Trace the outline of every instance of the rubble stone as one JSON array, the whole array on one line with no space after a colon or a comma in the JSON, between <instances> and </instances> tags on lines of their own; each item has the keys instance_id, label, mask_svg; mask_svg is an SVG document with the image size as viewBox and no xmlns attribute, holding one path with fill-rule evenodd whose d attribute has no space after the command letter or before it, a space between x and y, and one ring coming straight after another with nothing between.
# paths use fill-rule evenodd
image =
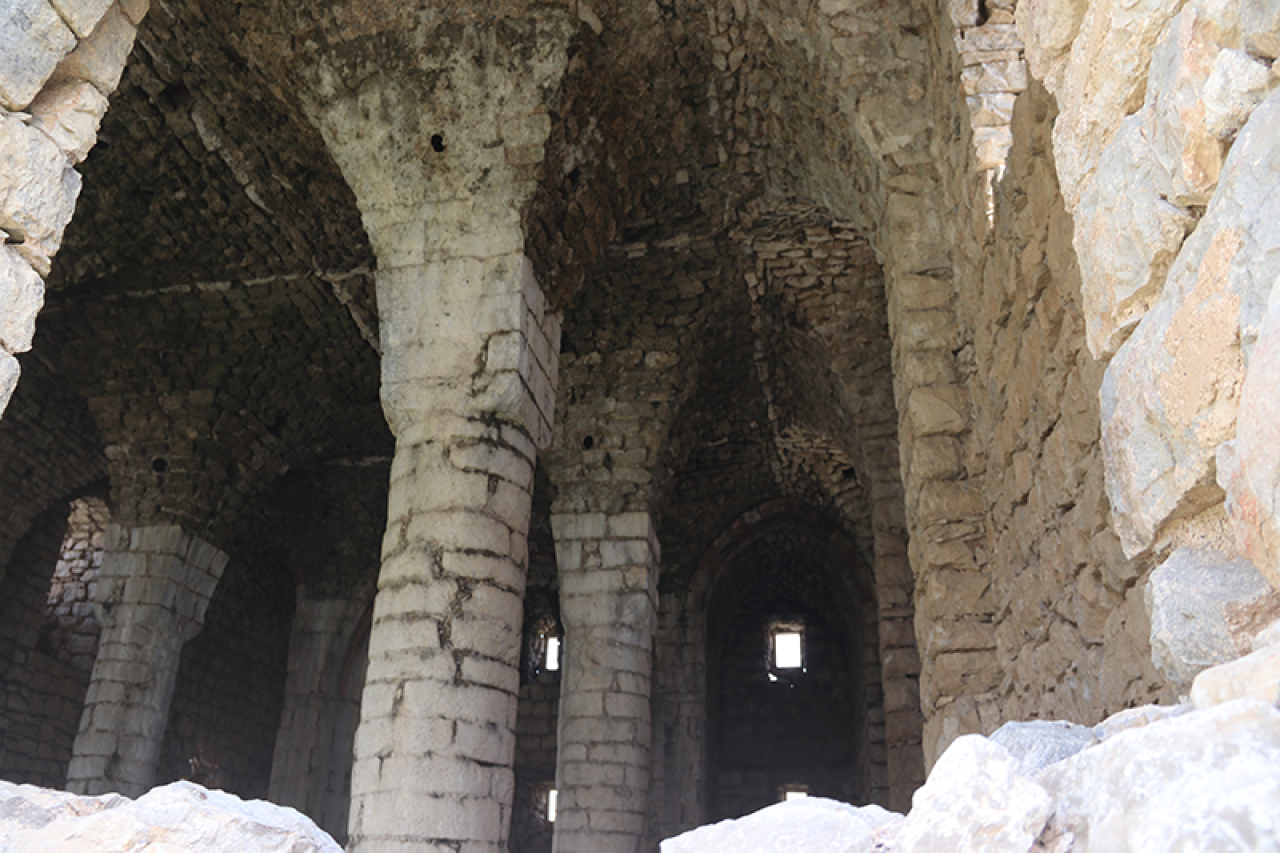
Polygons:
<instances>
[{"instance_id":1,"label":"rubble stone","mask_svg":"<svg viewBox=\"0 0 1280 853\"><path fill-rule=\"evenodd\" d=\"M1089 727L1058 721L1005 722L989 739L1003 747L1018 761L1017 773L1029 779L1049 765L1065 759L1092 745L1095 741L1095 734Z\"/></svg>"}]
</instances>

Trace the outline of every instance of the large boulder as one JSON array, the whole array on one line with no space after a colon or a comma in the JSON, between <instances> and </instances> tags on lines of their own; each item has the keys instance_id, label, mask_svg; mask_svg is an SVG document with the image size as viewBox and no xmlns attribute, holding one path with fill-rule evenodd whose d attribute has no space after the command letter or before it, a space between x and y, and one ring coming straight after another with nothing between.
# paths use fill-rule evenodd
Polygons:
<instances>
[{"instance_id":1,"label":"large boulder","mask_svg":"<svg viewBox=\"0 0 1280 853\"><path fill-rule=\"evenodd\" d=\"M292 809L261 801L245 801L222 791L211 791L190 782L179 782L154 789L135 801L116 794L88 797L0 781L0 851L31 853L156 853L161 850L191 853L342 853L340 846L309 819Z\"/></svg>"},{"instance_id":2,"label":"large boulder","mask_svg":"<svg viewBox=\"0 0 1280 853\"><path fill-rule=\"evenodd\" d=\"M1070 757L1096 742L1095 733L1091 728L1064 721L1035 720L1023 722L1008 722L1003 725L991 736L991 740L1005 748L1018 763L1017 770L1020 775L1030 778L1047 766Z\"/></svg>"},{"instance_id":3,"label":"large boulder","mask_svg":"<svg viewBox=\"0 0 1280 853\"><path fill-rule=\"evenodd\" d=\"M773 853L784 850L817 851L824 853L871 853L894 834L902 821L902 816L873 805L860 808L824 798L809 797L771 806L741 818L705 826L663 841L660 846L661 853Z\"/></svg>"},{"instance_id":4,"label":"large boulder","mask_svg":"<svg viewBox=\"0 0 1280 853\"><path fill-rule=\"evenodd\" d=\"M1044 789L1018 772L1019 763L1004 747L979 735L966 735L957 739L937 761L925 785L913 796L913 806L898 835L894 853L1028 853L1043 829L1052 811L1052 801Z\"/></svg>"},{"instance_id":5,"label":"large boulder","mask_svg":"<svg viewBox=\"0 0 1280 853\"><path fill-rule=\"evenodd\" d=\"M1215 550L1183 548L1176 551L1150 575L1144 594L1149 619L1152 662L1180 691L1187 691L1197 675L1206 669L1235 659L1248 652L1253 637L1241 635L1231 618L1233 608L1244 607L1270 593L1272 587L1249 559L1230 559Z\"/></svg>"}]
</instances>

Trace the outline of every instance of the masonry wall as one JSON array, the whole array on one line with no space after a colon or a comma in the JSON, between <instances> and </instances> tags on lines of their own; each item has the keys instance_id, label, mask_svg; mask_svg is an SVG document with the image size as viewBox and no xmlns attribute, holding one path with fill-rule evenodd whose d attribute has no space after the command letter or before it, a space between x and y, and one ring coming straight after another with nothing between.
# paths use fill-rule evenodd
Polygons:
<instances>
[{"instance_id":1,"label":"masonry wall","mask_svg":"<svg viewBox=\"0 0 1280 853\"><path fill-rule=\"evenodd\" d=\"M0 778L49 787L63 787L90 673L56 657L54 649L38 647L49 589L67 529L68 504L59 502L41 514L16 546L6 574L0 585Z\"/></svg>"}]
</instances>

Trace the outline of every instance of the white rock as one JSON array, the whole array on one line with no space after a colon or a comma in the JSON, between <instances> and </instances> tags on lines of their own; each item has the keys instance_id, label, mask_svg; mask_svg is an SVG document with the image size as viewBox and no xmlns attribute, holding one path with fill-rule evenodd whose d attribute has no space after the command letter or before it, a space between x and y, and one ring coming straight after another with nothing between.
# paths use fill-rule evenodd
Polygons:
<instances>
[{"instance_id":1,"label":"white rock","mask_svg":"<svg viewBox=\"0 0 1280 853\"><path fill-rule=\"evenodd\" d=\"M1095 743L1095 734L1091 728L1064 721L1047 721L1036 720L1023 722L1006 722L989 739L1003 747L1018 761L1017 773L1029 779L1049 765L1065 759Z\"/></svg>"},{"instance_id":2,"label":"white rock","mask_svg":"<svg viewBox=\"0 0 1280 853\"><path fill-rule=\"evenodd\" d=\"M113 0L52 0L53 4L78 37L85 38L89 36L112 4Z\"/></svg>"},{"instance_id":3,"label":"white rock","mask_svg":"<svg viewBox=\"0 0 1280 853\"><path fill-rule=\"evenodd\" d=\"M1242 558L1230 559L1222 553L1207 549L1182 548L1177 550L1149 576L1143 594L1150 622L1150 636L1153 665L1183 693L1187 690L1196 676L1209 667L1234 660L1248 650L1251 637L1238 637L1228 621L1228 607L1234 604L1245 604L1267 594L1272 587L1250 561Z\"/></svg>"},{"instance_id":4,"label":"white rock","mask_svg":"<svg viewBox=\"0 0 1280 853\"><path fill-rule=\"evenodd\" d=\"M1154 851L1256 851L1280 849L1280 710L1247 698L1122 732L1042 772L1036 778L1056 800L1053 825L1074 835L1073 853L1150 853Z\"/></svg>"},{"instance_id":5,"label":"white rock","mask_svg":"<svg viewBox=\"0 0 1280 853\"><path fill-rule=\"evenodd\" d=\"M901 827L894 853L1027 853L1041 832L1052 810L1051 799L1042 787L1017 773L1018 762L1001 746L979 735L965 735L954 741L934 766L925 785L913 795L913 808Z\"/></svg>"},{"instance_id":6,"label":"white rock","mask_svg":"<svg viewBox=\"0 0 1280 853\"><path fill-rule=\"evenodd\" d=\"M86 81L74 81L48 85L30 106L34 126L48 135L63 153L77 163L84 160L95 143L97 131L108 106L108 99L94 86Z\"/></svg>"},{"instance_id":7,"label":"white rock","mask_svg":"<svg viewBox=\"0 0 1280 853\"><path fill-rule=\"evenodd\" d=\"M1254 637L1253 650L1257 651L1275 646L1280 646L1280 620L1276 620L1261 631Z\"/></svg>"},{"instance_id":8,"label":"white rock","mask_svg":"<svg viewBox=\"0 0 1280 853\"><path fill-rule=\"evenodd\" d=\"M260 853L341 853L341 848L306 817L292 809L260 801L245 801L221 791L210 791L187 781L156 788L134 802L117 795L86 797L0 782L0 850L28 853L159 853L165 851Z\"/></svg>"},{"instance_id":9,"label":"white rock","mask_svg":"<svg viewBox=\"0 0 1280 853\"><path fill-rule=\"evenodd\" d=\"M4 413L15 389L20 376L20 364L14 356L0 349L0 417Z\"/></svg>"},{"instance_id":10,"label":"white rock","mask_svg":"<svg viewBox=\"0 0 1280 853\"><path fill-rule=\"evenodd\" d=\"M36 95L62 59L76 44L76 37L46 0L6 0L0 7L0 105L13 111L25 108Z\"/></svg>"},{"instance_id":11,"label":"white rock","mask_svg":"<svg viewBox=\"0 0 1280 853\"><path fill-rule=\"evenodd\" d=\"M1280 588L1280 457L1275 451L1280 445L1280 350L1280 286L1272 286L1266 314L1250 357L1250 365L1241 393L1235 439L1220 447L1217 454L1217 481L1226 492L1227 513L1237 540L1244 552L1263 573L1273 587Z\"/></svg>"},{"instance_id":12,"label":"white rock","mask_svg":"<svg viewBox=\"0 0 1280 853\"><path fill-rule=\"evenodd\" d=\"M1150 705L1126 709L1116 713L1093 728L1096 738L1100 741L1113 737L1125 731L1145 726L1193 711L1192 705L1184 703L1176 705Z\"/></svg>"},{"instance_id":13,"label":"white rock","mask_svg":"<svg viewBox=\"0 0 1280 853\"><path fill-rule=\"evenodd\" d=\"M1273 645L1254 652L1242 658L1203 671L1195 678L1191 691L1191 700L1197 709L1205 708L1243 698L1252 698L1274 706L1280 703L1280 646Z\"/></svg>"},{"instance_id":14,"label":"white rock","mask_svg":"<svg viewBox=\"0 0 1280 853\"><path fill-rule=\"evenodd\" d=\"M1280 82L1280 77L1273 75L1267 65L1254 59L1242 50L1224 49L1216 57L1204 86L1204 125L1207 130L1223 140L1243 127L1252 112Z\"/></svg>"},{"instance_id":15,"label":"white rock","mask_svg":"<svg viewBox=\"0 0 1280 853\"><path fill-rule=\"evenodd\" d=\"M1113 354L1158 297L1167 274L1195 221L1188 211L1166 201L1173 194L1169 175L1154 158L1148 137L1152 114L1148 109L1126 119L1120 131L1101 156L1095 174L1083 192L1075 216L1074 243L1081 271L1081 289L1088 347L1095 358Z\"/></svg>"},{"instance_id":16,"label":"white rock","mask_svg":"<svg viewBox=\"0 0 1280 853\"><path fill-rule=\"evenodd\" d=\"M1280 275L1280 131L1280 95L1273 93L1251 116L1232 149L1206 215L1180 251L1158 299L1108 366L1102 388L1102 443L1114 523L1126 555L1133 557L1151 545L1164 522L1176 511L1194 511L1220 498L1213 480L1217 448L1236 434L1236 414L1250 352L1259 334L1272 286Z\"/></svg>"},{"instance_id":17,"label":"white rock","mask_svg":"<svg viewBox=\"0 0 1280 853\"><path fill-rule=\"evenodd\" d=\"M1016 23L1026 48L1027 61L1032 73L1037 79L1051 81L1055 75L1051 72L1054 65L1069 49L1079 30L1084 17L1087 4L1086 0L1022 0L1017 5Z\"/></svg>"},{"instance_id":18,"label":"white rock","mask_svg":"<svg viewBox=\"0 0 1280 853\"><path fill-rule=\"evenodd\" d=\"M0 114L0 222L13 223L21 228L27 241L48 256L52 255L60 245L64 229L71 219L81 184L80 177L71 166L67 158L45 134L25 124L15 116Z\"/></svg>"},{"instance_id":19,"label":"white rock","mask_svg":"<svg viewBox=\"0 0 1280 853\"><path fill-rule=\"evenodd\" d=\"M11 247L0 245L0 347L12 353L29 351L34 333L36 316L43 305L44 285L38 274Z\"/></svg>"},{"instance_id":20,"label":"white rock","mask_svg":"<svg viewBox=\"0 0 1280 853\"><path fill-rule=\"evenodd\" d=\"M873 805L858 807L823 798L809 797L771 806L744 817L701 827L661 842L660 853L773 853L784 850L817 851L824 853L872 853L878 843L891 837L902 822L902 816Z\"/></svg>"},{"instance_id":21,"label":"white rock","mask_svg":"<svg viewBox=\"0 0 1280 853\"><path fill-rule=\"evenodd\" d=\"M99 22L91 35L80 43L59 65L53 79L61 81L80 79L90 81L105 95L113 93L118 84L136 36L136 27L126 14L117 7L113 7Z\"/></svg>"}]
</instances>

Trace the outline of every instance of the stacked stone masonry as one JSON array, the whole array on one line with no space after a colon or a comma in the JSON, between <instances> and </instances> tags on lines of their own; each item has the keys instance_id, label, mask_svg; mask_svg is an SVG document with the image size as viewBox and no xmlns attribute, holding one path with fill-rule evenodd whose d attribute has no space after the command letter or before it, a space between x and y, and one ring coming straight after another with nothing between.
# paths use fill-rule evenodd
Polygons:
<instances>
[{"instance_id":1,"label":"stacked stone masonry","mask_svg":"<svg viewBox=\"0 0 1280 853\"><path fill-rule=\"evenodd\" d=\"M454 3L11 0L0 23L0 776L89 792L141 792L177 777L297 806L357 853L651 850L659 839L767 804L784 784L905 811L928 766L959 736L1047 716L1090 725L1133 705L1174 701L1204 664L1180 660L1167 630L1169 577L1258 572L1280 589L1276 391L1279 371L1280 10L1272 0L910 0L507 1L484 13ZM771 682L764 640L769 623L808 623L812 671ZM1279 607L1250 574L1250 598L1214 610L1234 657ZM541 669L547 635L564 639L563 671ZM1202 682L1201 697L1234 691L1230 673Z\"/></svg>"}]
</instances>

